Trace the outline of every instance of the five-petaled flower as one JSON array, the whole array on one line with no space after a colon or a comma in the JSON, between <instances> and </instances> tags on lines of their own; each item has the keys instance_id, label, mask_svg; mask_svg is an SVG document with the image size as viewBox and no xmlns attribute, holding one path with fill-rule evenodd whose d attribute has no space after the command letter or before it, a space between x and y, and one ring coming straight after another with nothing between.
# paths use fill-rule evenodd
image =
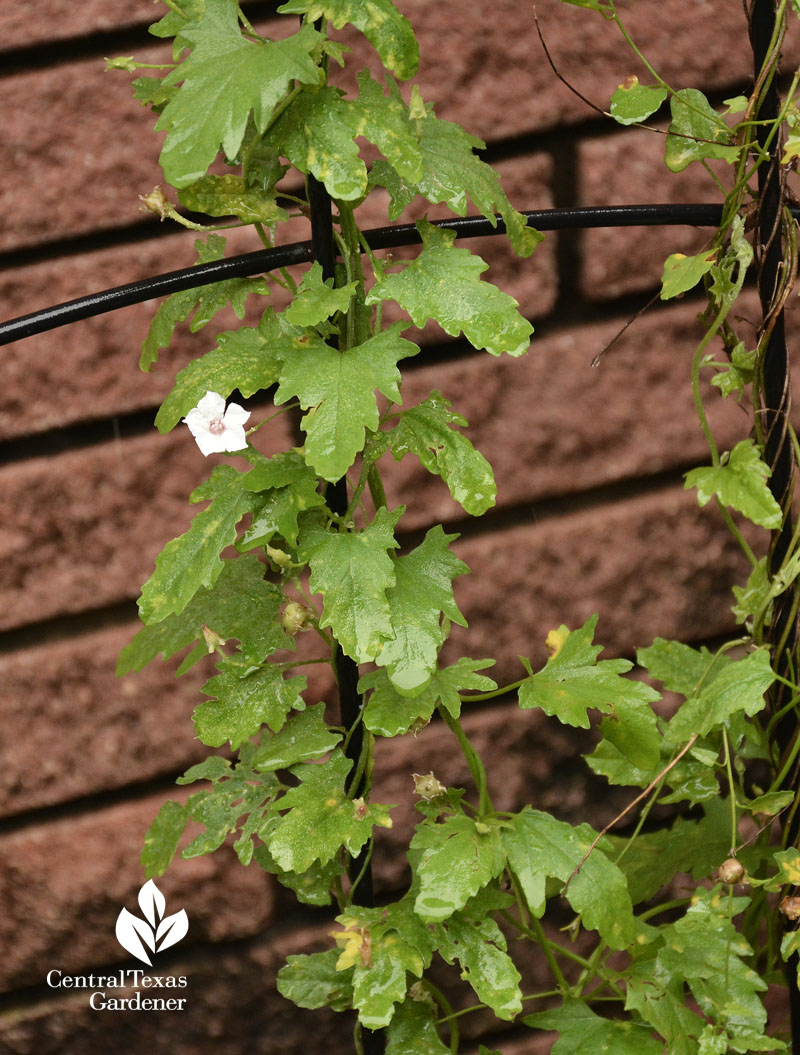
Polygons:
<instances>
[{"instance_id":1,"label":"five-petaled flower","mask_svg":"<svg viewBox=\"0 0 800 1055\"><path fill-rule=\"evenodd\" d=\"M243 450L247 445L244 426L251 414L238 404L232 403L225 409L225 400L220 394L208 391L195 408L189 412L183 420L189 428L202 453L207 456L212 453Z\"/></svg>"}]
</instances>

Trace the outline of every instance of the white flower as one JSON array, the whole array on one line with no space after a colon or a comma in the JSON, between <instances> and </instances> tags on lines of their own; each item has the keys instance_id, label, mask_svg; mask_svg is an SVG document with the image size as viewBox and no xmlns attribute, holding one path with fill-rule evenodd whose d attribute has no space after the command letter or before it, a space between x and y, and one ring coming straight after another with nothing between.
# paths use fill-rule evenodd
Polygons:
<instances>
[{"instance_id":1,"label":"white flower","mask_svg":"<svg viewBox=\"0 0 800 1055\"><path fill-rule=\"evenodd\" d=\"M201 452L206 456L214 452L236 451L244 449L247 445L244 426L251 414L236 403L229 404L226 411L224 398L217 393L208 391L198 404L183 420L189 428Z\"/></svg>"}]
</instances>

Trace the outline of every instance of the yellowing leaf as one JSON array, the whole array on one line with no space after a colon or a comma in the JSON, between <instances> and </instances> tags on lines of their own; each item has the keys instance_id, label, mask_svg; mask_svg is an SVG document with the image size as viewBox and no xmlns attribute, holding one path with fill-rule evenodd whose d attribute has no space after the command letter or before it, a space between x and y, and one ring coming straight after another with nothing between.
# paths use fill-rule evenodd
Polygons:
<instances>
[{"instance_id":1,"label":"yellowing leaf","mask_svg":"<svg viewBox=\"0 0 800 1055\"><path fill-rule=\"evenodd\" d=\"M379 54L385 66L404 80L416 73L419 61L419 51L412 27L407 18L399 12L391 0L369 0L368 4L360 0L289 0L278 9L282 13L304 14L308 23L321 18L329 20L337 30L349 22L361 31Z\"/></svg>"},{"instance_id":2,"label":"yellowing leaf","mask_svg":"<svg viewBox=\"0 0 800 1055\"><path fill-rule=\"evenodd\" d=\"M704 275L709 272L716 262L716 250L689 257L679 253L670 255L665 262L662 279L661 299L666 300L686 292L699 283Z\"/></svg>"},{"instance_id":3,"label":"yellowing leaf","mask_svg":"<svg viewBox=\"0 0 800 1055\"><path fill-rule=\"evenodd\" d=\"M611 98L610 113L617 122L623 125L628 125L640 122L645 120L658 110L668 94L667 89L657 86L646 86L640 85L636 76L631 76L624 83L620 85Z\"/></svg>"},{"instance_id":4,"label":"yellowing leaf","mask_svg":"<svg viewBox=\"0 0 800 1055\"><path fill-rule=\"evenodd\" d=\"M555 646L555 650L542 670L524 680L519 689L519 706L524 709L539 707L547 714L556 716L562 723L585 728L589 727L588 708L597 708L607 714L624 705L642 705L658 698L658 693L645 684L621 677L632 668L631 662L623 659L596 661L602 646L592 644L597 615L591 617L583 627L573 631L564 626L548 634L548 646Z\"/></svg>"}]
</instances>

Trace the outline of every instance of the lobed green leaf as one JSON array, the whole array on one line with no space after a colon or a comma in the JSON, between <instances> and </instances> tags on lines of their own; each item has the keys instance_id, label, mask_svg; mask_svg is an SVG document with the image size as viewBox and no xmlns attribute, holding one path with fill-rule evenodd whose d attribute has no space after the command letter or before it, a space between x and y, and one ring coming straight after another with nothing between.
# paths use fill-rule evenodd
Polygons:
<instances>
[{"instance_id":1,"label":"lobed green leaf","mask_svg":"<svg viewBox=\"0 0 800 1055\"><path fill-rule=\"evenodd\" d=\"M296 546L299 529L298 517L304 512L324 504L324 497L317 491L318 479L313 469L306 464L301 454L293 450L275 455L272 459L253 458L253 468L243 479L244 488L259 493L250 524L237 544L241 551L269 544L277 534L291 546Z\"/></svg>"},{"instance_id":2,"label":"lobed green leaf","mask_svg":"<svg viewBox=\"0 0 800 1055\"><path fill-rule=\"evenodd\" d=\"M769 652L762 648L726 666L712 681L705 683L699 693L686 701L669 722L666 735L674 743L682 743L695 734L705 735L715 727L724 723L734 714L741 711L750 716L762 710L765 705L764 695L776 678L770 666Z\"/></svg>"},{"instance_id":3,"label":"lobed green leaf","mask_svg":"<svg viewBox=\"0 0 800 1055\"><path fill-rule=\"evenodd\" d=\"M353 764L337 748L325 764L294 766L291 772L302 781L299 787L290 788L280 800L279 809L289 811L274 828L267 843L270 852L282 870L303 873L317 860L324 865L343 847L355 858L370 836L374 826L392 827L387 807L348 798L344 785L347 774ZM314 832L314 840L309 839L309 832Z\"/></svg>"},{"instance_id":4,"label":"lobed green leaf","mask_svg":"<svg viewBox=\"0 0 800 1055\"><path fill-rule=\"evenodd\" d=\"M415 870L415 879L419 884L414 906L415 912L426 922L439 922L451 916L465 905L468 900L502 871L505 864L505 857L500 839L500 830L495 822L482 825L487 831L480 830L472 819L463 815L456 815L436 824L423 823L419 825L411 842L412 849L420 853Z\"/></svg>"},{"instance_id":5,"label":"lobed green leaf","mask_svg":"<svg viewBox=\"0 0 800 1055\"><path fill-rule=\"evenodd\" d=\"M398 274L387 274L372 287L366 298L367 306L385 300L395 300L410 316L415 325L422 327L431 317L451 336L463 335L477 348L484 348L493 355L508 354L519 357L527 352L533 327L517 310L518 304L513 298L479 278L489 265L468 250L453 248L454 233L421 221L417 225L425 243L423 251Z\"/></svg>"},{"instance_id":6,"label":"lobed green leaf","mask_svg":"<svg viewBox=\"0 0 800 1055\"><path fill-rule=\"evenodd\" d=\"M236 849L243 863L247 863L252 853L251 836L262 822L264 815L272 810L274 799L279 789L278 783L272 775L267 775L256 781L255 776L248 767L240 763L229 778L216 782L210 790L197 792L188 799L187 807L193 820L203 825L205 830L195 837L182 853L184 860L213 852L220 847L229 835L236 831L239 820L242 816L247 816L242 835L237 842Z\"/></svg>"},{"instance_id":7,"label":"lobed green leaf","mask_svg":"<svg viewBox=\"0 0 800 1055\"><path fill-rule=\"evenodd\" d=\"M637 650L637 662L648 671L653 678L663 683L668 691L679 693L687 698L695 695L696 689L701 682L705 684L710 682L732 662L726 654L713 654L704 646L697 650L680 642L656 638L651 647Z\"/></svg>"},{"instance_id":8,"label":"lobed green leaf","mask_svg":"<svg viewBox=\"0 0 800 1055\"><path fill-rule=\"evenodd\" d=\"M615 1055L661 1055L663 1049L661 1042L652 1036L649 1025L629 1020L603 1018L590 1009L582 1000L572 997L565 997L560 1007L526 1016L522 1021L532 1028L540 1030L557 1030L560 1036L552 1048L553 1055L584 1055L588 1052L607 1053Z\"/></svg>"},{"instance_id":9,"label":"lobed green leaf","mask_svg":"<svg viewBox=\"0 0 800 1055\"><path fill-rule=\"evenodd\" d=\"M748 898L728 899L718 886L711 890L697 889L692 904L683 917L671 924L661 928L665 944L658 953L657 964L666 977L679 977L685 979L704 1014L723 1021L731 1033L746 1032L762 1034L767 1016L758 993L767 989L767 984L748 964L752 949L733 924L730 917L739 913L747 906Z\"/></svg>"},{"instance_id":10,"label":"lobed green leaf","mask_svg":"<svg viewBox=\"0 0 800 1055\"><path fill-rule=\"evenodd\" d=\"M300 424L307 435L305 450L306 460L324 480L333 481L340 479L354 462L356 455L364 446L365 429L376 430L380 421L376 390L395 402L400 402L398 360L418 353L419 347L399 337L403 324L397 323L354 348L340 351L316 337L293 339L291 350L285 356L275 403L279 406L293 396L297 397L302 408L308 410Z\"/></svg>"},{"instance_id":11,"label":"lobed green leaf","mask_svg":"<svg viewBox=\"0 0 800 1055\"><path fill-rule=\"evenodd\" d=\"M456 215L465 216L469 199L492 224L497 225L497 211L504 222L509 239L516 253L523 257L530 256L544 236L528 225L525 217L511 206L495 171L475 154L475 150L485 148L483 141L467 133L460 125L437 119L423 104L422 113L413 122L418 138L423 170L420 178L410 177L394 163L387 152L387 162L377 161L370 170L370 184L385 186L391 197L389 216L394 221L418 194L432 203L445 203ZM390 92L399 99L399 93L390 83Z\"/></svg>"},{"instance_id":12,"label":"lobed green leaf","mask_svg":"<svg viewBox=\"0 0 800 1055\"><path fill-rule=\"evenodd\" d=\"M211 216L218 217L234 216L245 223L260 223L273 226L288 219L286 211L277 205L275 194L247 184L243 177L232 174L204 176L180 190L178 194L179 201L185 208Z\"/></svg>"},{"instance_id":13,"label":"lobed green leaf","mask_svg":"<svg viewBox=\"0 0 800 1055\"><path fill-rule=\"evenodd\" d=\"M243 36L238 23L238 6L235 0L206 0L202 16L181 29L181 40L191 50L187 58L164 79L167 85L182 85L176 95L165 107L155 129L168 132L159 158L168 182L178 188L186 187L203 176L221 148L227 157L233 159L238 155L250 117L259 133L266 130L274 108L294 82L306 85L319 84L319 71L313 54L324 38L308 23L292 36L278 41L253 41Z\"/></svg>"},{"instance_id":14,"label":"lobed green leaf","mask_svg":"<svg viewBox=\"0 0 800 1055\"><path fill-rule=\"evenodd\" d=\"M160 350L168 347L177 326L193 315L190 325L191 332L196 332L205 326L217 313L230 304L239 319L243 319L247 297L252 294L265 295L270 291L262 278L234 278L181 291L167 297L159 306L151 322L148 334L143 343L139 362L140 370L150 371L158 359ZM209 263L223 258L225 250L225 238L216 234L210 234L206 241L198 239L195 243L199 263Z\"/></svg>"},{"instance_id":15,"label":"lobed green leaf","mask_svg":"<svg viewBox=\"0 0 800 1055\"><path fill-rule=\"evenodd\" d=\"M277 321L266 313L258 327L242 327L237 330L224 332L217 336L217 347L205 355L192 361L177 375L175 385L160 407L155 422L160 432L166 433L178 424L209 390L227 398L236 388L246 398L275 384L279 379L283 352L291 346L289 339L280 334Z\"/></svg>"},{"instance_id":16,"label":"lobed green leaf","mask_svg":"<svg viewBox=\"0 0 800 1055\"><path fill-rule=\"evenodd\" d=\"M439 1036L434 1022L435 1014L433 1006L423 999L417 999L410 997L397 1006L386 1033L386 1055L448 1055L450 1050L443 1042Z\"/></svg>"},{"instance_id":17,"label":"lobed green leaf","mask_svg":"<svg viewBox=\"0 0 800 1055\"><path fill-rule=\"evenodd\" d=\"M234 542L238 521L252 508L253 496L242 487L242 474L228 466L217 466L207 482L193 492L191 502L210 500L208 508L196 514L188 531L167 544L157 558L154 573L144 585L138 604L141 619L146 624L154 624L183 611L201 587L211 588L220 576L224 563L220 557L221 552Z\"/></svg>"},{"instance_id":18,"label":"lobed green leaf","mask_svg":"<svg viewBox=\"0 0 800 1055\"><path fill-rule=\"evenodd\" d=\"M476 450L468 439L450 426L467 426L467 420L450 410L451 405L436 389L430 397L415 407L402 411L398 424L388 435L394 459L399 461L409 452L414 453L428 471L441 477L446 483L453 498L471 515L479 516L496 503L496 486L491 466L481 453Z\"/></svg>"},{"instance_id":19,"label":"lobed green leaf","mask_svg":"<svg viewBox=\"0 0 800 1055\"><path fill-rule=\"evenodd\" d=\"M394 563L395 583L386 593L394 637L382 643L375 659L378 666L385 667L394 686L401 693L415 694L427 683L436 668L438 652L444 640L441 616L464 627L466 623L455 602L452 584L454 578L470 570L449 549L449 543L459 536L445 534L440 524L428 531L422 543L409 553L396 559Z\"/></svg>"},{"instance_id":20,"label":"lobed green leaf","mask_svg":"<svg viewBox=\"0 0 800 1055\"><path fill-rule=\"evenodd\" d=\"M308 527L301 535L299 547L301 558L309 563L311 569L310 590L322 594L324 605L319 627L331 627L344 652L359 663L373 660L379 653L383 642L393 636L387 592L395 583L394 563L387 552L399 546L392 532L403 511L402 507L391 512L384 508L379 509L372 523L360 531L330 532L319 526Z\"/></svg>"},{"instance_id":21,"label":"lobed green leaf","mask_svg":"<svg viewBox=\"0 0 800 1055\"><path fill-rule=\"evenodd\" d=\"M318 953L288 956L286 965L277 974L277 988L280 993L300 1007L310 1009L329 1007L335 1011L349 1010L352 1006L352 971L338 971L336 966L338 955L334 949Z\"/></svg>"},{"instance_id":22,"label":"lobed green leaf","mask_svg":"<svg viewBox=\"0 0 800 1055\"><path fill-rule=\"evenodd\" d=\"M632 840L611 835L607 837L618 853L625 851L618 864L626 877L629 891L634 904L650 900L680 872L691 874L695 880L706 879L730 854L730 811L728 802L716 796L703 804L703 817L699 820L678 818L671 827L640 833Z\"/></svg>"},{"instance_id":23,"label":"lobed green leaf","mask_svg":"<svg viewBox=\"0 0 800 1055\"><path fill-rule=\"evenodd\" d=\"M116 670L118 676L140 670L160 654L164 661L197 640L198 645L180 665L177 674L184 673L209 652L204 637L204 628L211 630L224 641L233 638L240 642L240 659L247 666L257 665L268 655L279 649L294 648L294 643L283 631L279 618L283 595L278 587L264 581L265 567L254 555L223 562L219 576L211 589L201 587L180 614L172 614L156 624L142 627L120 654Z\"/></svg>"},{"instance_id":24,"label":"lobed green leaf","mask_svg":"<svg viewBox=\"0 0 800 1055\"><path fill-rule=\"evenodd\" d=\"M552 876L569 885L566 895L574 910L580 914L586 927L597 930L611 948L622 950L634 940L635 928L631 899L624 874L605 854L599 845L583 860L596 835L588 824L575 828L542 812L526 807L523 811L513 816L502 834L503 846L508 858L508 864L518 879L532 913L539 918L544 913L546 901L546 880Z\"/></svg>"},{"instance_id":25,"label":"lobed green leaf","mask_svg":"<svg viewBox=\"0 0 800 1055\"><path fill-rule=\"evenodd\" d=\"M766 481L771 475L771 470L762 459L751 438L739 442L720 465L694 469L685 474L685 488L697 488L699 506L705 506L715 495L723 505L732 507L756 524L769 529L779 528L783 518L780 506L768 488Z\"/></svg>"},{"instance_id":26,"label":"lobed green leaf","mask_svg":"<svg viewBox=\"0 0 800 1055\"><path fill-rule=\"evenodd\" d=\"M333 750L342 739L342 735L329 729L324 720L325 703L319 703L297 715L288 723L272 734L262 732L260 743L252 758L252 767L258 771L270 771L289 768L298 763L320 759Z\"/></svg>"},{"instance_id":27,"label":"lobed green leaf","mask_svg":"<svg viewBox=\"0 0 800 1055\"><path fill-rule=\"evenodd\" d=\"M356 283L352 282L333 289L333 278L323 281L321 264L315 260L310 269L304 274L292 303L287 307L284 313L286 319L293 325L304 327L313 327L338 312L345 312L356 289Z\"/></svg>"},{"instance_id":28,"label":"lobed green leaf","mask_svg":"<svg viewBox=\"0 0 800 1055\"><path fill-rule=\"evenodd\" d=\"M204 684L202 693L215 698L198 705L192 715L198 738L208 746L219 747L227 740L234 749L258 733L263 725L267 725L276 733L282 728L291 709L302 710L305 704L300 694L306 687L306 677L284 678L281 671L269 665L246 673L230 660L223 660L219 665L220 672Z\"/></svg>"},{"instance_id":29,"label":"lobed green leaf","mask_svg":"<svg viewBox=\"0 0 800 1055\"><path fill-rule=\"evenodd\" d=\"M659 694L648 685L621 677L633 666L627 659L596 661L602 646L591 644L598 618L595 614L579 629L570 632L565 625L550 634L547 641L554 651L544 668L524 681L519 690L519 706L524 709L538 707L547 714L556 716L562 723L589 729L588 708L597 708L607 714L626 715L629 731L637 713L639 723L647 723L639 707L659 698Z\"/></svg>"},{"instance_id":30,"label":"lobed green leaf","mask_svg":"<svg viewBox=\"0 0 800 1055\"><path fill-rule=\"evenodd\" d=\"M341 91L332 87L323 87L316 91L307 91L298 96L273 124L263 140L263 148L277 156L285 157L300 171L307 175L311 174L324 185L331 197L345 201L353 201L364 196L367 189L367 170L353 136L351 115L348 102L343 99Z\"/></svg>"},{"instance_id":31,"label":"lobed green leaf","mask_svg":"<svg viewBox=\"0 0 800 1055\"><path fill-rule=\"evenodd\" d=\"M439 701L455 718L459 717L461 706L460 691L467 689L483 692L495 690L497 686L493 680L476 672L492 665L494 660L472 660L462 656L455 665L434 671L430 679L416 695L401 695L384 670L375 671L363 676L358 683L358 691L363 694L372 690L364 711L364 724L370 731L382 736L391 737L409 732L410 727L428 723Z\"/></svg>"},{"instance_id":32,"label":"lobed green leaf","mask_svg":"<svg viewBox=\"0 0 800 1055\"><path fill-rule=\"evenodd\" d=\"M389 96L385 95L380 84L371 77L368 70L361 70L358 75L359 94L357 99L348 102L348 118L353 138L363 136L377 147L402 179L413 181L421 179L424 171L422 151L410 119L408 109L394 83L388 75Z\"/></svg>"},{"instance_id":33,"label":"lobed green leaf","mask_svg":"<svg viewBox=\"0 0 800 1055\"><path fill-rule=\"evenodd\" d=\"M512 1020L522 1009L520 985L521 976L507 952L506 941L496 922L492 918L468 919L461 913L456 913L445 921L436 925L434 931L438 952L447 963L459 962L462 969L462 978L470 984L481 1002L491 1007L497 1017L507 1021Z\"/></svg>"}]
</instances>

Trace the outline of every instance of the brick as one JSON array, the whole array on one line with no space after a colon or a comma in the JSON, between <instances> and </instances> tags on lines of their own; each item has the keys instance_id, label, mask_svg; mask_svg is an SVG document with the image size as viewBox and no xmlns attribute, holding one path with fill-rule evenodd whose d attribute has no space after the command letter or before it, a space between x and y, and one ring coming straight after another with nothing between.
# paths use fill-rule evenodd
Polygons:
<instances>
[{"instance_id":1,"label":"brick","mask_svg":"<svg viewBox=\"0 0 800 1055\"><path fill-rule=\"evenodd\" d=\"M0 815L6 816L173 774L202 759L209 752L195 737L190 713L202 698L199 689L211 669L204 662L177 681L174 676L175 663L155 662L139 673L119 679L114 676L116 658L123 645L132 638L141 624L131 623L124 627L99 631L0 656L0 682L4 687L3 721L25 735L6 741L0 749Z\"/></svg>"},{"instance_id":2,"label":"brick","mask_svg":"<svg viewBox=\"0 0 800 1055\"><path fill-rule=\"evenodd\" d=\"M124 957L115 938L115 922L122 906L138 914L136 896L145 878L138 860L146 831L164 800L184 796L173 792L44 823L1 836L4 869L0 874L0 937L5 953L0 973L0 990L7 991L26 985L42 985L48 969L58 968L67 973L79 973L85 968L119 963ZM166 898L168 912L185 908L190 921L190 932L180 948L184 950L198 943L227 941L255 934L271 919L271 881L257 868L244 869L230 851L174 862L158 884Z\"/></svg>"},{"instance_id":3,"label":"brick","mask_svg":"<svg viewBox=\"0 0 800 1055\"><path fill-rule=\"evenodd\" d=\"M628 320L569 328L534 337L529 355L519 360L480 355L408 371L404 383L404 405L413 406L437 387L469 422L468 436L494 467L498 488L498 508L506 508L558 495L568 495L628 479L671 471L709 456L695 413L689 379L690 356L702 333L692 305L677 305L649 312L630 327L594 370L590 363ZM457 520L464 515L440 480L422 469L412 455L399 462L383 461L390 504L409 503L404 524L417 527L438 520ZM741 407L720 397L716 390L708 393L707 410L722 449L742 438L746 427Z\"/></svg>"},{"instance_id":4,"label":"brick","mask_svg":"<svg viewBox=\"0 0 800 1055\"><path fill-rule=\"evenodd\" d=\"M541 49L530 7L508 0L499 0L490 8L447 0L432 6L423 0L401 0L398 5L417 27L422 56L419 81L425 98L436 102L438 117L461 122L474 134L491 141L598 116L556 79ZM620 14L637 43L662 76L676 87L723 88L751 77L752 62L748 47L746 18L740 8L708 3L681 4L678 0L640 0L618 5ZM597 13L566 6L556 0L542 0L536 7L542 32L561 75L598 107L605 110L617 85L633 72L645 83L653 82L614 27Z\"/></svg>"},{"instance_id":5,"label":"brick","mask_svg":"<svg viewBox=\"0 0 800 1055\"><path fill-rule=\"evenodd\" d=\"M0 35L4 50L76 36L146 24L154 18L154 9L150 0L86 0L77 5L67 0L46 0L38 6L33 18L31 11L15 5L7 6L0 14Z\"/></svg>"},{"instance_id":6,"label":"brick","mask_svg":"<svg viewBox=\"0 0 800 1055\"><path fill-rule=\"evenodd\" d=\"M700 202L721 202L719 190L699 165L693 164L681 173L671 173L664 164L664 136L638 129L630 129L621 134L583 140L578 147L579 167L579 204L589 205ZM582 294L592 300L606 300L625 294L659 287L665 258L672 252L681 252L688 255L700 252L714 234L713 228L673 227L589 229L584 233L580 289ZM730 174L720 164L715 169L723 178Z\"/></svg>"},{"instance_id":7,"label":"brick","mask_svg":"<svg viewBox=\"0 0 800 1055\"><path fill-rule=\"evenodd\" d=\"M3 577L0 587L0 629L116 603L137 596L140 584L152 573L154 558L168 539L187 530L193 511L186 498L211 472L187 430L182 427L167 437L150 436L75 451L55 458L39 458L9 466L0 473L0 488L7 508L15 510L14 520L2 539ZM292 445L287 416L283 415L259 434L259 448L268 455Z\"/></svg>"},{"instance_id":8,"label":"brick","mask_svg":"<svg viewBox=\"0 0 800 1055\"><path fill-rule=\"evenodd\" d=\"M500 656L496 675L508 682L521 675L516 655L530 656L535 666L546 659L543 644L547 631L563 623L573 628L598 611L597 640L613 654L632 654L636 648L650 644L655 635L687 641L711 639L732 629L730 586L745 580L749 567L711 509L699 510L694 494L672 487L535 523L535 506L529 522L500 531L466 537L453 547L474 573L457 580L456 598L471 627L455 628L442 656L452 663L456 651L473 656ZM765 535L752 543L764 551Z\"/></svg>"},{"instance_id":9,"label":"brick","mask_svg":"<svg viewBox=\"0 0 800 1055\"><path fill-rule=\"evenodd\" d=\"M331 1055L353 1055L352 1017L324 1009L316 1011L302 1010L276 992L275 977L288 954L314 951L329 944L324 927L307 927L287 935L270 931L264 938L230 950L223 945L199 951L189 959L172 957L169 972L187 978L187 1004L183 1012L117 1013L94 1011L88 1005L89 991L56 991L57 997L35 1007L4 1016L0 1029L0 1049L6 1055L58 1055L68 1052L80 1055L103 1051L147 1052L151 1055L237 1055L244 1051L257 1055L303 1055L323 1049Z\"/></svg>"},{"instance_id":10,"label":"brick","mask_svg":"<svg viewBox=\"0 0 800 1055\"><path fill-rule=\"evenodd\" d=\"M147 27L165 13L164 9L153 5L152 0L83 0L79 5L66 0L42 0L36 5L35 18L29 10L7 7L0 14L0 34L4 51L40 43L52 43L76 36L89 36L96 33L123 30L140 35L140 44L131 46L136 53L148 44L152 45L153 39L147 32ZM258 0L242 5L255 25L264 25L264 19L257 19L258 10L274 6L267 0Z\"/></svg>"},{"instance_id":11,"label":"brick","mask_svg":"<svg viewBox=\"0 0 800 1055\"><path fill-rule=\"evenodd\" d=\"M177 328L172 347L162 353L152 372L143 374L137 365L141 346L159 301L134 305L14 342L4 348L4 381L0 395L0 440L34 434L67 425L96 420L157 405L170 389L176 372L191 358L198 357L213 348L217 332L252 322L259 299L251 300L252 308L242 324L228 307L194 335L185 324ZM195 263L195 233L188 231L131 246L113 248L0 273L0 296L7 319ZM261 244L251 232L233 231L227 234L227 255L258 250Z\"/></svg>"},{"instance_id":12,"label":"brick","mask_svg":"<svg viewBox=\"0 0 800 1055\"><path fill-rule=\"evenodd\" d=\"M137 194L148 192L162 178L157 162L161 138L152 134L153 116L131 97L128 75L106 72L100 58L7 78L0 85L3 104L1 128L6 150L6 174L0 194L0 248L6 249L75 234L101 227L129 224L139 219ZM165 61L169 49L158 47L149 51L154 62Z\"/></svg>"}]
</instances>

